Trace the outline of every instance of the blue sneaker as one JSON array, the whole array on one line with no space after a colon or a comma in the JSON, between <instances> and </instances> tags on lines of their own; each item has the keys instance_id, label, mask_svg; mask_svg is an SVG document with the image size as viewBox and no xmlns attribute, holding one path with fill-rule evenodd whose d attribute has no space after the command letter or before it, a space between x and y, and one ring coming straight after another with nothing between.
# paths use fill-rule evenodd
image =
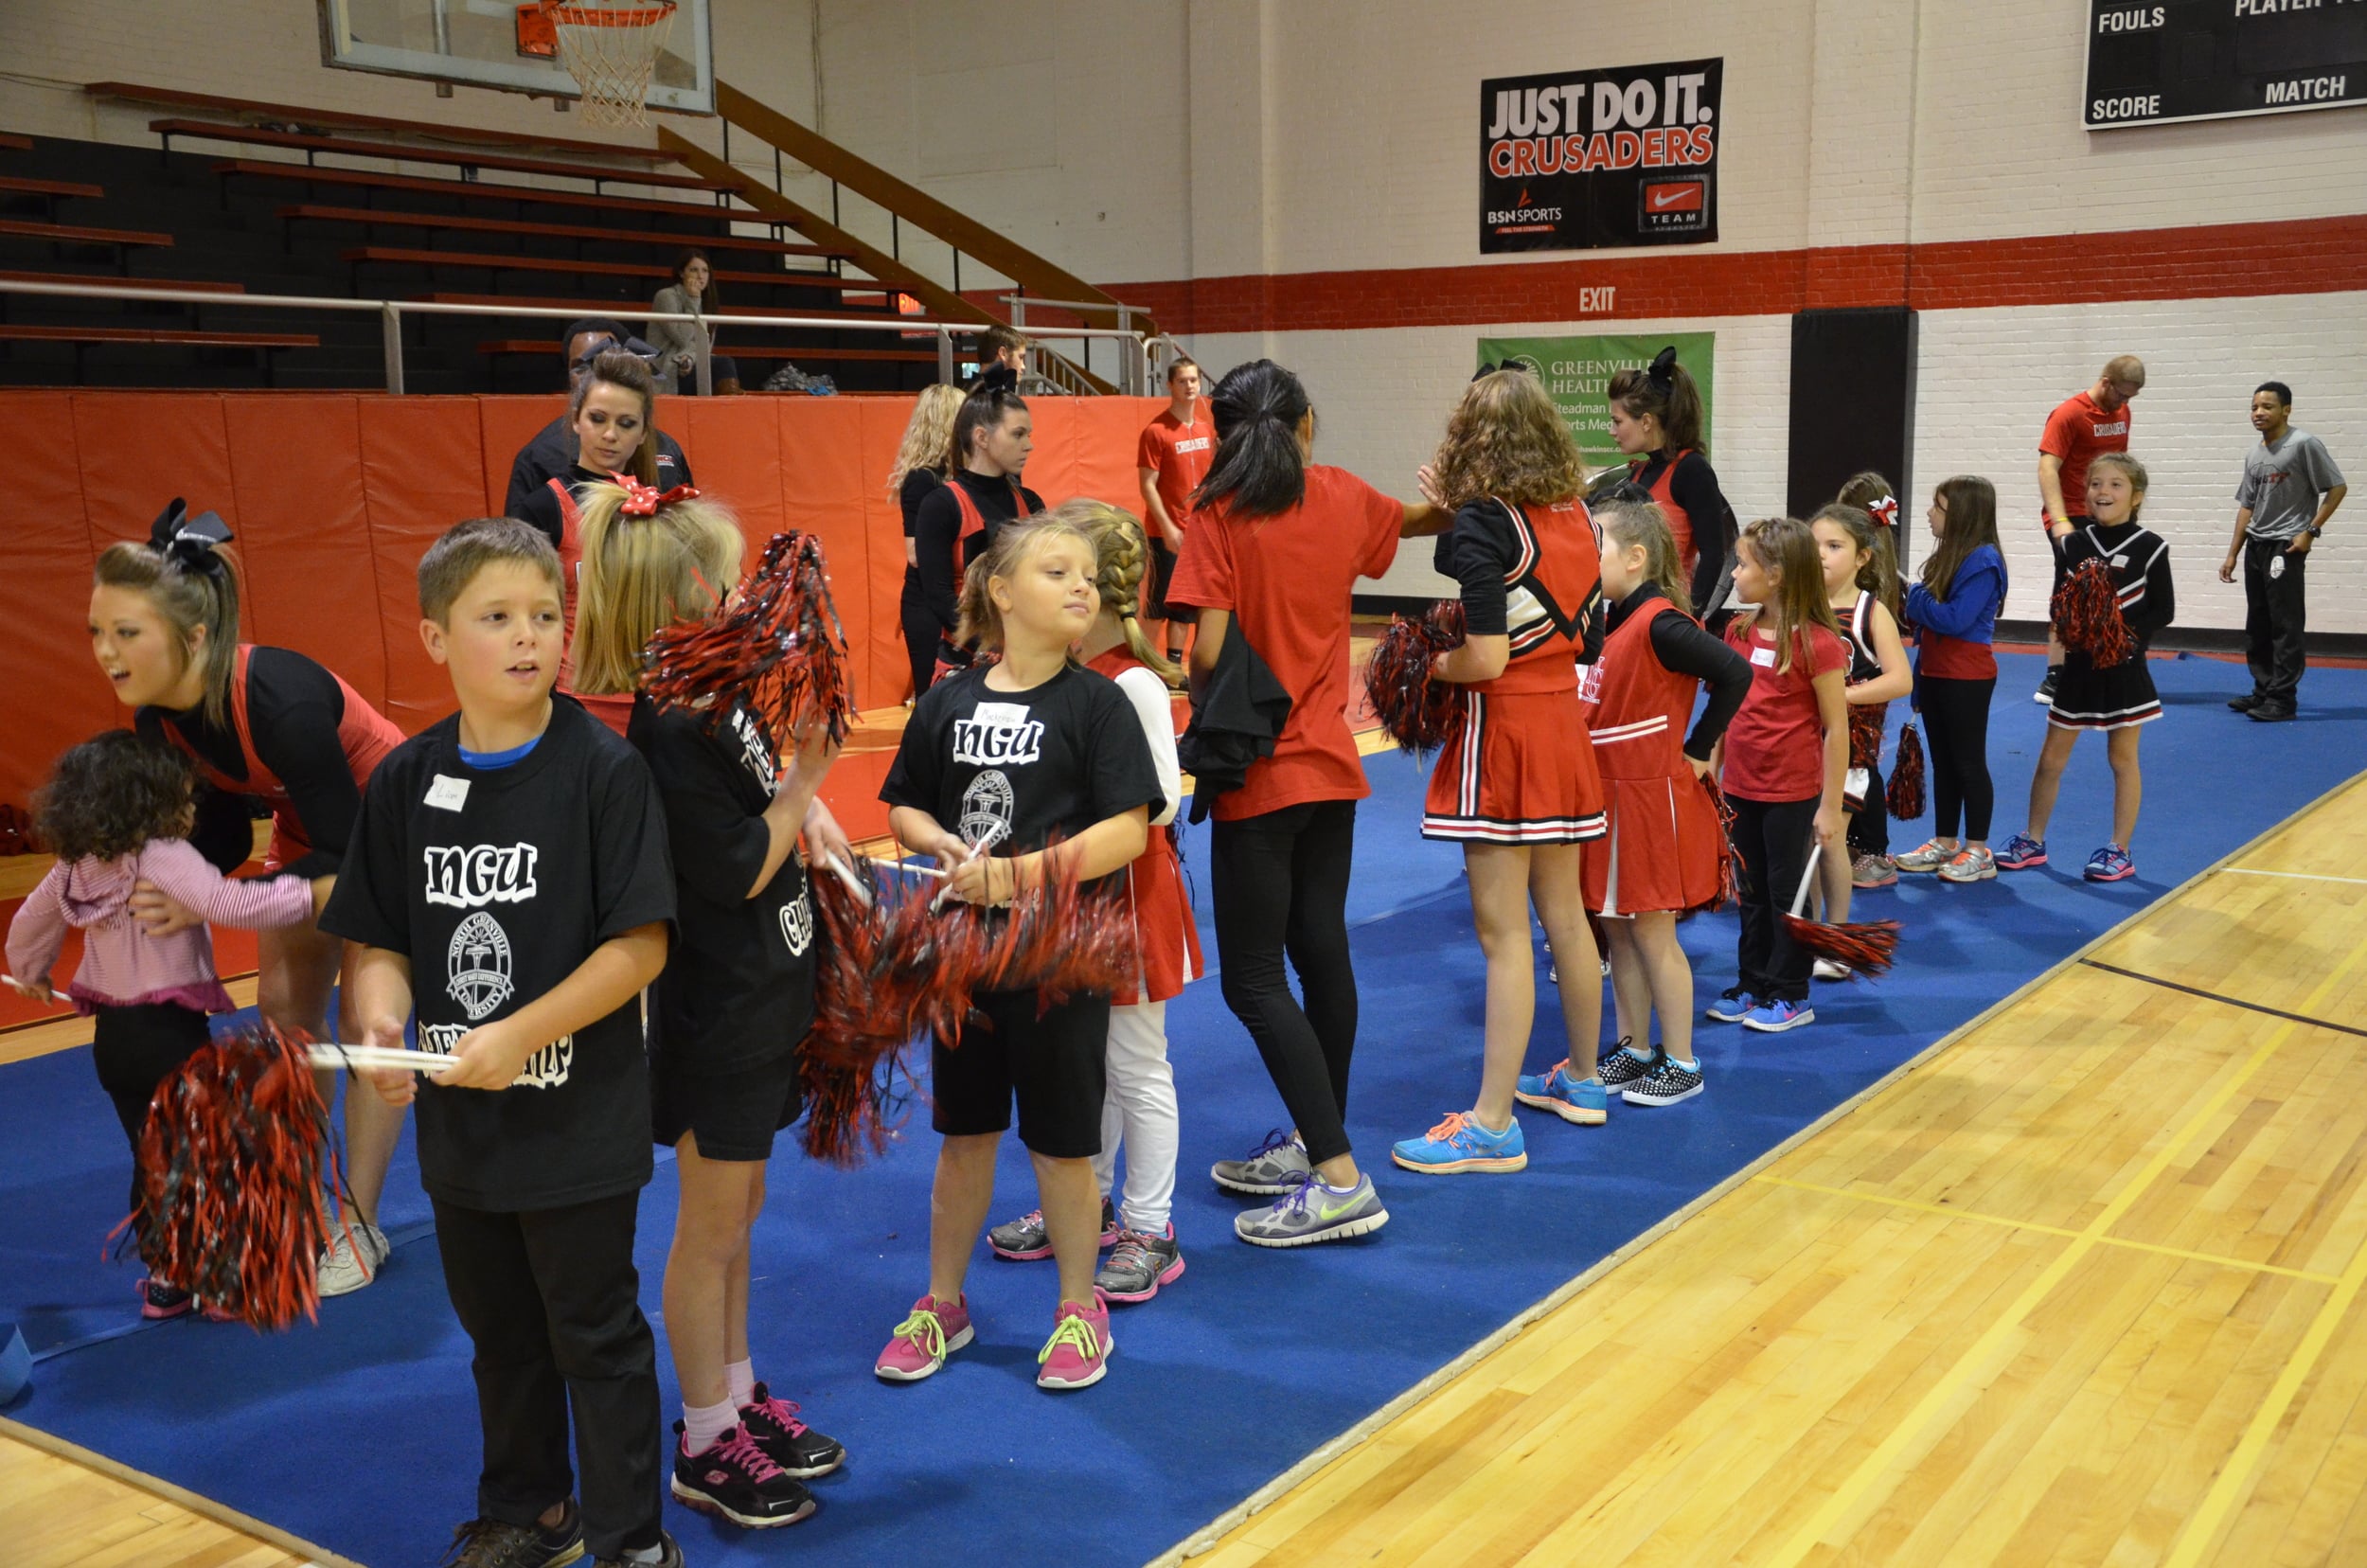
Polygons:
<instances>
[{"instance_id":1,"label":"blue sneaker","mask_svg":"<svg viewBox=\"0 0 2367 1568\"><path fill-rule=\"evenodd\" d=\"M1758 1003L1741 1020L1746 1028L1765 1032L1782 1032L1814 1022L1814 1009L1806 1004L1778 999Z\"/></svg>"},{"instance_id":2,"label":"blue sneaker","mask_svg":"<svg viewBox=\"0 0 2367 1568\"><path fill-rule=\"evenodd\" d=\"M1401 1141L1393 1146L1392 1158L1398 1167L1420 1173L1514 1172L1526 1167L1524 1139L1517 1119L1502 1133L1487 1131L1470 1113L1450 1113L1420 1138ZM1598 1084L1593 1093L1598 1109L1603 1097Z\"/></svg>"},{"instance_id":3,"label":"blue sneaker","mask_svg":"<svg viewBox=\"0 0 2367 1568\"><path fill-rule=\"evenodd\" d=\"M2127 880L2134 876L2133 861L2126 851L2117 846L2109 845L2097 850L2088 861L2083 875L2087 881L2102 882Z\"/></svg>"},{"instance_id":4,"label":"blue sneaker","mask_svg":"<svg viewBox=\"0 0 2367 1568\"><path fill-rule=\"evenodd\" d=\"M1756 1005L1755 999L1749 995L1737 985L1725 990L1704 1009L1704 1016L1711 1021L1725 1023L1740 1023Z\"/></svg>"},{"instance_id":5,"label":"blue sneaker","mask_svg":"<svg viewBox=\"0 0 2367 1568\"><path fill-rule=\"evenodd\" d=\"M1994 864L2001 870L2019 870L2047 864L2047 853L2044 842L2033 839L2026 834L2017 833L1994 852Z\"/></svg>"},{"instance_id":6,"label":"blue sneaker","mask_svg":"<svg viewBox=\"0 0 2367 1568\"><path fill-rule=\"evenodd\" d=\"M1549 1111L1577 1125L1602 1125L1607 1119L1608 1085L1601 1079L1576 1079L1570 1078L1566 1060L1541 1075L1522 1075L1517 1081L1515 1096L1517 1102L1538 1109Z\"/></svg>"}]
</instances>

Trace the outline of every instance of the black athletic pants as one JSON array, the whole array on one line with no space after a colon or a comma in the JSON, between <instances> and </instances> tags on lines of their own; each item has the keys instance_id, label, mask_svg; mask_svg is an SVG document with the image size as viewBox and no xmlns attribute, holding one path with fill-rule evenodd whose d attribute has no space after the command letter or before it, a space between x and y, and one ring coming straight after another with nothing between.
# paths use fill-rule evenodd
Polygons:
<instances>
[{"instance_id":1,"label":"black athletic pants","mask_svg":"<svg viewBox=\"0 0 2367 1568\"><path fill-rule=\"evenodd\" d=\"M2243 577L2247 607L2246 631L2247 656L2255 698L2266 704L2292 705L2306 664L2305 583L2307 554L2288 554L2289 540L2269 540L2246 537L2243 554Z\"/></svg>"},{"instance_id":2,"label":"black athletic pants","mask_svg":"<svg viewBox=\"0 0 2367 1568\"><path fill-rule=\"evenodd\" d=\"M934 678L938 644L943 630L919 597L917 584L909 581L899 603L899 620L904 644L907 650L915 701L928 689ZM911 578L913 569L908 566L906 575Z\"/></svg>"},{"instance_id":3,"label":"black athletic pants","mask_svg":"<svg viewBox=\"0 0 2367 1568\"><path fill-rule=\"evenodd\" d=\"M1781 917L1790 910L1804 879L1820 797L1772 804L1729 797L1735 815L1732 839L1741 857L1738 980L1744 993L1762 1002L1781 1000L1804 1004L1809 993L1812 959L1787 935Z\"/></svg>"},{"instance_id":4,"label":"black athletic pants","mask_svg":"<svg viewBox=\"0 0 2367 1568\"><path fill-rule=\"evenodd\" d=\"M1315 1166L1352 1151L1344 1122L1360 1004L1347 940L1345 907L1354 838L1354 801L1308 802L1244 819L1214 821L1211 836L1211 882L1223 996L1251 1035ZM1298 976L1305 1007L1292 996L1285 968L1285 956Z\"/></svg>"},{"instance_id":5,"label":"black athletic pants","mask_svg":"<svg viewBox=\"0 0 2367 1568\"><path fill-rule=\"evenodd\" d=\"M1936 837L1957 838L1960 811L1966 839L1986 843L1990 834L1995 793L1985 753L1990 706L1997 682L1994 676L1979 680L1921 677L1916 686L1924 739L1927 745Z\"/></svg>"},{"instance_id":6,"label":"black athletic pants","mask_svg":"<svg viewBox=\"0 0 2367 1568\"><path fill-rule=\"evenodd\" d=\"M205 1014L175 1003L130 1006L105 1006L96 1008L93 1060L98 1080L110 1097L133 1152L134 1166L129 1213L139 1210L138 1149L151 1103L161 1082L209 1040Z\"/></svg>"},{"instance_id":7,"label":"black athletic pants","mask_svg":"<svg viewBox=\"0 0 2367 1568\"><path fill-rule=\"evenodd\" d=\"M478 1516L524 1527L576 1491L568 1456L572 1403L586 1555L598 1559L658 1541L664 1488L661 1460L666 1452L652 1332L637 1303L639 1276L632 1261L638 1190L564 1207L526 1212L489 1212L435 1200L436 1234L450 1298L473 1345L484 1453L477 1501Z\"/></svg>"}]
</instances>

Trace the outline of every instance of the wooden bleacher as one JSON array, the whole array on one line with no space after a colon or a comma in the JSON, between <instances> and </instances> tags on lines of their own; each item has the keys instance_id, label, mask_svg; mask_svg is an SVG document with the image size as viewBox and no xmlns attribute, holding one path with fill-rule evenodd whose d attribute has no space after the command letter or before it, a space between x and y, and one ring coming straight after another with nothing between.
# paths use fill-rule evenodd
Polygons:
<instances>
[{"instance_id":1,"label":"wooden bleacher","mask_svg":"<svg viewBox=\"0 0 2367 1568\"><path fill-rule=\"evenodd\" d=\"M237 281L179 279L142 276L126 278L110 277L95 278L92 275L12 270L0 270L0 281L69 285L89 284L95 282L192 293L241 294L246 292L245 284Z\"/></svg>"},{"instance_id":2,"label":"wooden bleacher","mask_svg":"<svg viewBox=\"0 0 2367 1568\"><path fill-rule=\"evenodd\" d=\"M381 132L405 132L448 141L507 147L538 147L591 155L663 163L672 162L670 155L652 146L635 147L611 142L521 134L396 118L326 108L263 102L110 80L87 83L83 90L87 96L162 108L208 111L240 121L330 125ZM0 145L29 145L29 140L0 137Z\"/></svg>"},{"instance_id":3,"label":"wooden bleacher","mask_svg":"<svg viewBox=\"0 0 2367 1568\"><path fill-rule=\"evenodd\" d=\"M162 233L20 220L0 220L0 235L50 241L56 242L150 247L172 247L175 243L173 236Z\"/></svg>"},{"instance_id":4,"label":"wooden bleacher","mask_svg":"<svg viewBox=\"0 0 2367 1568\"><path fill-rule=\"evenodd\" d=\"M33 144L29 136L18 134L0 132L0 150L14 151L31 151Z\"/></svg>"},{"instance_id":5,"label":"wooden bleacher","mask_svg":"<svg viewBox=\"0 0 2367 1568\"><path fill-rule=\"evenodd\" d=\"M86 183L28 178L0 177L0 195L32 195L100 199L105 193L102 187Z\"/></svg>"},{"instance_id":6,"label":"wooden bleacher","mask_svg":"<svg viewBox=\"0 0 2367 1568\"><path fill-rule=\"evenodd\" d=\"M69 327L0 324L0 340L65 342L81 344L125 343L245 347L314 347L320 343L317 334L239 331L204 331L174 328L146 329L101 327Z\"/></svg>"},{"instance_id":7,"label":"wooden bleacher","mask_svg":"<svg viewBox=\"0 0 2367 1568\"><path fill-rule=\"evenodd\" d=\"M847 251L754 236L720 235L552 223L454 214L439 214L379 208L294 204L279 208L282 220L336 222L440 231L498 234L717 250L734 250L839 260L849 258Z\"/></svg>"},{"instance_id":8,"label":"wooden bleacher","mask_svg":"<svg viewBox=\"0 0 2367 1568\"><path fill-rule=\"evenodd\" d=\"M591 208L601 211L685 217L751 223L773 223L765 215L711 205L550 189L521 184L436 179L267 160L227 159L211 166L216 175L358 187L370 189L423 193L466 200L493 200Z\"/></svg>"},{"instance_id":9,"label":"wooden bleacher","mask_svg":"<svg viewBox=\"0 0 2367 1568\"><path fill-rule=\"evenodd\" d=\"M151 120L149 128L160 134L169 152L172 137L279 148L306 152L308 164L321 152L401 162L450 165L462 170L464 179L479 169L592 181L596 187L610 180L653 187L719 192L723 188L697 175L658 173L644 169L606 168L585 163L408 143L373 142L187 119Z\"/></svg>"},{"instance_id":10,"label":"wooden bleacher","mask_svg":"<svg viewBox=\"0 0 2367 1568\"><path fill-rule=\"evenodd\" d=\"M517 271L593 276L642 277L666 282L674 276L670 265L665 263L612 262L537 257L507 253L474 253L362 245L343 251L342 258L352 264L400 264L432 268L463 267L495 272ZM848 279L831 274L781 271L759 273L717 270L713 274L718 284L766 287L795 287L877 293L881 286L871 279Z\"/></svg>"}]
</instances>

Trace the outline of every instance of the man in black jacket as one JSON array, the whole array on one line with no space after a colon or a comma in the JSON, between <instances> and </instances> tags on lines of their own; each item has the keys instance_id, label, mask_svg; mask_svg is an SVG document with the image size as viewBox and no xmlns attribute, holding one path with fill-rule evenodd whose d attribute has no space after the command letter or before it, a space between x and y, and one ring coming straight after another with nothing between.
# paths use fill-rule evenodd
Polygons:
<instances>
[{"instance_id":1,"label":"man in black jacket","mask_svg":"<svg viewBox=\"0 0 2367 1568\"><path fill-rule=\"evenodd\" d=\"M562 413L522 448L514 458L503 509L507 517L522 517L525 498L553 478L569 473L580 448L567 414ZM628 330L611 318L585 318L572 323L560 342L571 389L582 381L599 353L617 347L634 348ZM658 434L658 485L661 490L693 482L686 459L678 444L661 429Z\"/></svg>"}]
</instances>

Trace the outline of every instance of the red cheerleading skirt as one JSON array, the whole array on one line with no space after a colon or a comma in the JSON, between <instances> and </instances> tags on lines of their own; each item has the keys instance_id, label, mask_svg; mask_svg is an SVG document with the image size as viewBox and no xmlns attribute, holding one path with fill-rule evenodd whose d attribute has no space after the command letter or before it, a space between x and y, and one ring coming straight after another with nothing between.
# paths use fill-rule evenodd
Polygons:
<instances>
[{"instance_id":1,"label":"red cheerleading skirt","mask_svg":"<svg viewBox=\"0 0 2367 1568\"><path fill-rule=\"evenodd\" d=\"M1718 896L1723 831L1705 791L1687 772L1683 776L1607 780L1609 834L1586 847L1583 858L1584 899L1589 912L1605 918L1660 911L1681 912L1709 905Z\"/></svg>"},{"instance_id":2,"label":"red cheerleading skirt","mask_svg":"<svg viewBox=\"0 0 2367 1568\"><path fill-rule=\"evenodd\" d=\"M1425 838L1519 845L1583 843L1605 834L1604 794L1581 705L1574 687L1537 693L1468 691L1464 724L1447 740L1431 775L1421 829Z\"/></svg>"}]
</instances>

